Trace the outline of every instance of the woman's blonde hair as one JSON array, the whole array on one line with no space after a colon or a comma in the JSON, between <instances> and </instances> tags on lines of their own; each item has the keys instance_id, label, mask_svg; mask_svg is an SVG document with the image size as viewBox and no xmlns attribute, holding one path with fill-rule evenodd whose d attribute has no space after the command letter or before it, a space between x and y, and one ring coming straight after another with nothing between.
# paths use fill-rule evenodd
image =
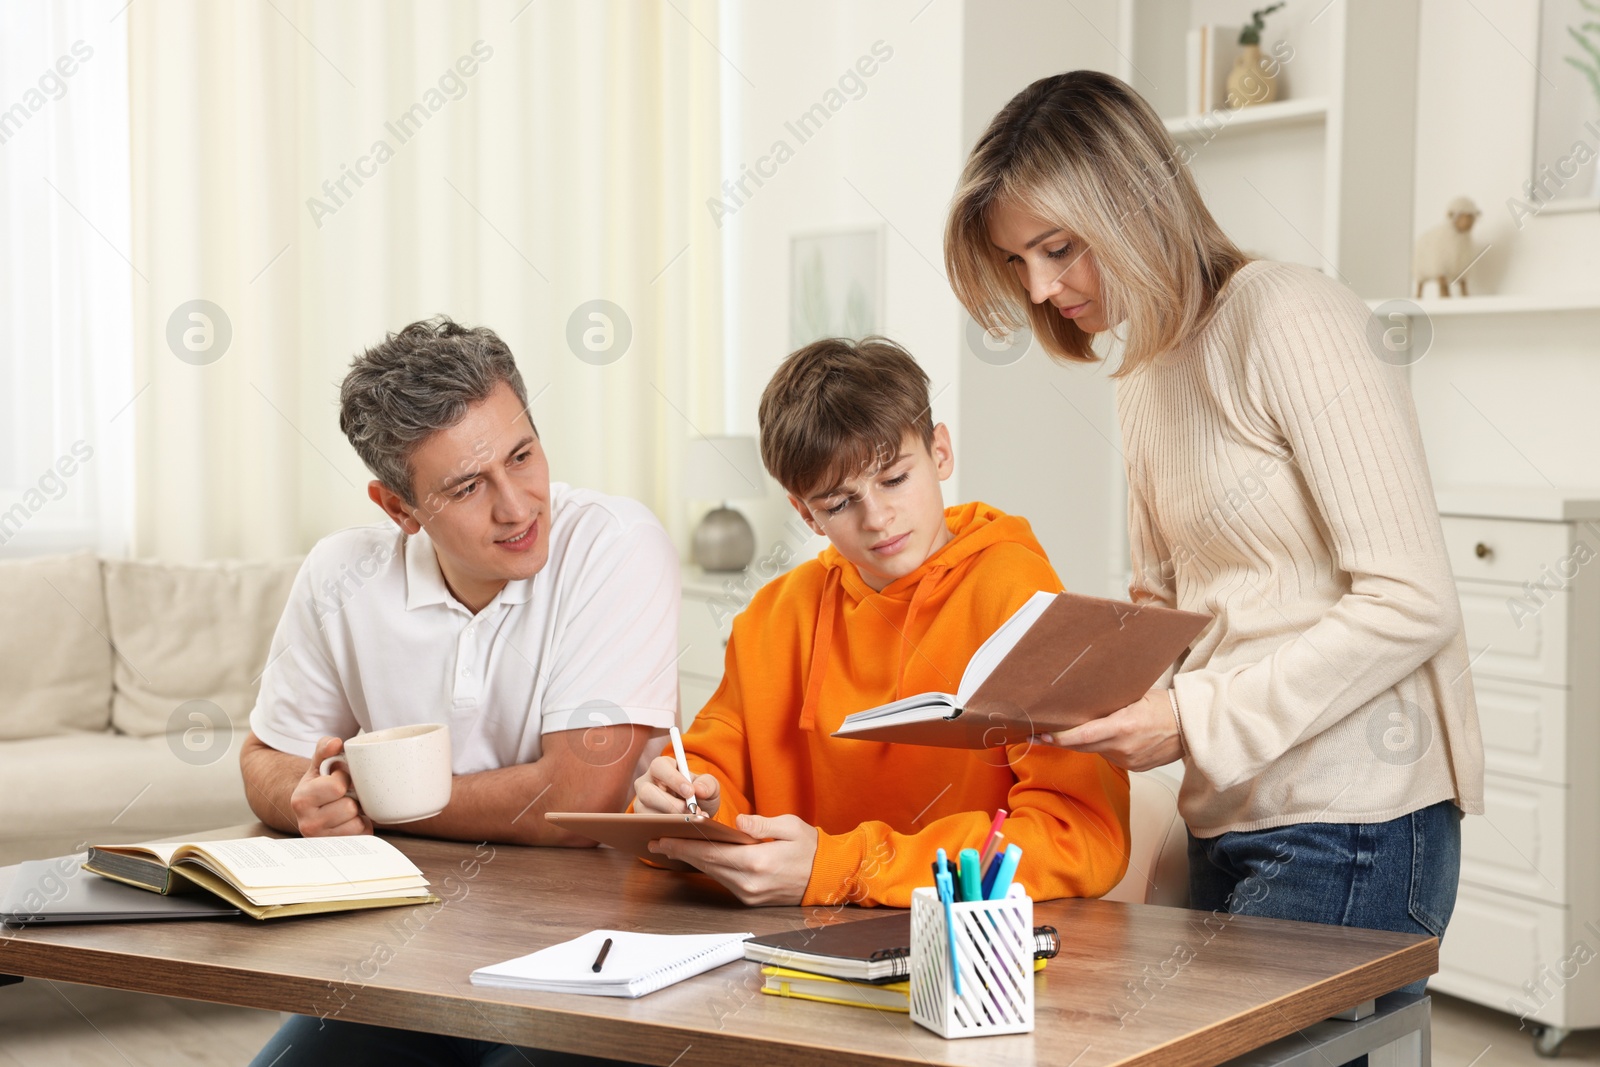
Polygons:
<instances>
[{"instance_id":1,"label":"woman's blonde hair","mask_svg":"<svg viewBox=\"0 0 1600 1067\"><path fill-rule=\"evenodd\" d=\"M1108 325L1125 325L1119 377L1177 348L1207 321L1222 285L1249 259L1221 230L1204 204L1187 166L1188 152L1176 146L1151 106L1120 78L1083 69L1041 79L1014 97L993 119L969 156L950 210L945 235L945 265L954 292L970 314L985 328L1030 326L1049 354L1064 362L1091 362L1100 358L1091 347L1092 336L1047 303L1036 306L988 234L991 211L1007 204L1071 233L1093 257L1100 272L1102 309Z\"/></svg>"}]
</instances>

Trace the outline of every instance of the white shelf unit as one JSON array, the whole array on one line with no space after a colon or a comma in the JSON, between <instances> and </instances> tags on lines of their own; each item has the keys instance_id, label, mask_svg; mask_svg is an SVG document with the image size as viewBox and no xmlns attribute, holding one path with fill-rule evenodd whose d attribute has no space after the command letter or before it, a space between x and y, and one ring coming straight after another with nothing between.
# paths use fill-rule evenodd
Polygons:
<instances>
[{"instance_id":1,"label":"white shelf unit","mask_svg":"<svg viewBox=\"0 0 1600 1067\"><path fill-rule=\"evenodd\" d=\"M1184 115L1187 30L1204 24L1243 25L1261 0L1124 0L1121 9L1122 76L1155 106L1175 140L1191 155L1189 166L1212 213L1235 242L1251 255L1309 265L1341 280L1366 299L1406 290L1411 251L1416 57L1419 0L1347 0L1331 4L1293 4L1269 16L1262 37L1262 54L1271 56L1281 41L1294 51L1280 69L1280 101L1202 116Z\"/></svg>"},{"instance_id":2,"label":"white shelf unit","mask_svg":"<svg viewBox=\"0 0 1600 1067\"><path fill-rule=\"evenodd\" d=\"M1408 300L1431 318L1485 315L1538 314L1576 312L1600 312L1600 292L1575 292L1571 293L1509 294L1441 298L1437 296L1391 298ZM1368 305L1375 308L1386 301L1372 298Z\"/></svg>"},{"instance_id":3,"label":"white shelf unit","mask_svg":"<svg viewBox=\"0 0 1600 1067\"><path fill-rule=\"evenodd\" d=\"M1164 125L1175 140L1187 144L1245 132L1260 132L1272 127L1325 123L1329 106L1327 98L1281 100L1240 109L1220 109L1206 114L1164 118Z\"/></svg>"},{"instance_id":4,"label":"white shelf unit","mask_svg":"<svg viewBox=\"0 0 1600 1067\"><path fill-rule=\"evenodd\" d=\"M1431 988L1523 1017L1534 1026L1541 1050L1554 1050L1570 1029L1600 1026L1600 969L1584 964L1600 946L1600 852L1593 843L1600 810L1600 639L1600 492L1516 488L1441 488L1437 495L1465 624L1485 751L1485 815L1463 820L1461 879L1456 908L1441 947L1440 968Z\"/></svg>"}]
</instances>

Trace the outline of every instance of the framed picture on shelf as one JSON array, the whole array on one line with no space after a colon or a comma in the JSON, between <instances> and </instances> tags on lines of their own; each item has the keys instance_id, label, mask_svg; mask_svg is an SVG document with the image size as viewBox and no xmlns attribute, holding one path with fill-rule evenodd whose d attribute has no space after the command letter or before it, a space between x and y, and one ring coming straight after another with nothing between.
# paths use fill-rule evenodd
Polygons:
<instances>
[{"instance_id":1,"label":"framed picture on shelf","mask_svg":"<svg viewBox=\"0 0 1600 1067\"><path fill-rule=\"evenodd\" d=\"M846 337L856 339L883 331L883 227L874 227L793 235L791 242L790 273L790 348L797 348L825 337Z\"/></svg>"},{"instance_id":2,"label":"framed picture on shelf","mask_svg":"<svg viewBox=\"0 0 1600 1067\"><path fill-rule=\"evenodd\" d=\"M1534 198L1542 204L1540 211L1600 211L1600 0L1541 0L1539 34L1539 53L1532 178Z\"/></svg>"}]
</instances>

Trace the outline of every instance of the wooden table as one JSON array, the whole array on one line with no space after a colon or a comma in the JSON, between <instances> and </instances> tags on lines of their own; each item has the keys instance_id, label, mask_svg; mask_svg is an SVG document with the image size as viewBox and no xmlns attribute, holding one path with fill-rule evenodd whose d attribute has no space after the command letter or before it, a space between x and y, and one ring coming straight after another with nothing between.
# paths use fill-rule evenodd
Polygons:
<instances>
[{"instance_id":1,"label":"wooden table","mask_svg":"<svg viewBox=\"0 0 1600 1067\"><path fill-rule=\"evenodd\" d=\"M262 922L239 919L7 929L0 943L0 972L666 1064L772 1064L1161 1065L1219 1064L1436 971L1438 943L1432 938L1097 901L1059 901L1036 905L1035 921L1061 930L1064 950L1037 978L1035 1033L948 1042L911 1023L907 1016L766 996L758 964L737 962L636 1000L524 992L471 986L470 971L604 927L652 932L775 932L821 921L852 921L882 913L869 909L744 908L708 878L657 871L611 850L541 849L439 842L395 835L391 839L425 872L444 904ZM256 826L231 828L226 837L267 831Z\"/></svg>"}]
</instances>

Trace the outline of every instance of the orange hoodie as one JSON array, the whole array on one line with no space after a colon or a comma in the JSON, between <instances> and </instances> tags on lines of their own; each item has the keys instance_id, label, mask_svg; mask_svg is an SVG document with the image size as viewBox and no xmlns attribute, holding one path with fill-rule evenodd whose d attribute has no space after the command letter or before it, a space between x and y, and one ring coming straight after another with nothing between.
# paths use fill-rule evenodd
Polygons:
<instances>
[{"instance_id":1,"label":"orange hoodie","mask_svg":"<svg viewBox=\"0 0 1600 1067\"><path fill-rule=\"evenodd\" d=\"M954 859L961 847L981 848L996 808L1006 807L1005 838L1025 851L1018 878L1036 900L1102 894L1114 886L1126 868L1129 808L1127 775L1100 757L1026 743L1005 749L960 750L832 738L845 716L921 691L955 692L966 664L977 647L1035 592L1062 586L1025 520L976 502L945 511L954 539L916 570L876 593L833 547L764 586L734 622L721 685L683 738L692 773L712 773L722 785L718 820L732 825L737 814L796 815L819 829L818 849L802 903L909 906L913 887L931 884L930 866L940 846Z\"/></svg>"}]
</instances>

